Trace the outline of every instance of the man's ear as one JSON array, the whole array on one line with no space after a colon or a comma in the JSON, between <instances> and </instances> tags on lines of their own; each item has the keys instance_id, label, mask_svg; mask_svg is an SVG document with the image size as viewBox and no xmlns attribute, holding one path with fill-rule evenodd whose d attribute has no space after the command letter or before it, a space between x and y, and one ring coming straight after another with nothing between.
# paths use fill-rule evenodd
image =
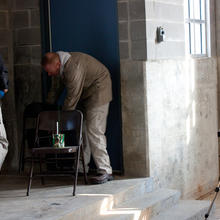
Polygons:
<instances>
[{"instance_id":1,"label":"man's ear","mask_svg":"<svg viewBox=\"0 0 220 220\"><path fill-rule=\"evenodd\" d=\"M58 69L59 68L61 67L61 62L59 60L56 65Z\"/></svg>"}]
</instances>

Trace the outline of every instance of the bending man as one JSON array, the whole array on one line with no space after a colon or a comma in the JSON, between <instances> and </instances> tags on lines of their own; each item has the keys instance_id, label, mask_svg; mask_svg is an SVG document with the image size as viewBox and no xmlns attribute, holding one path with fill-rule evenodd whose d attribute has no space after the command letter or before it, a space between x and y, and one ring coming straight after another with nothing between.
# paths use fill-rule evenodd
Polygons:
<instances>
[{"instance_id":1,"label":"bending man","mask_svg":"<svg viewBox=\"0 0 220 220\"><path fill-rule=\"evenodd\" d=\"M42 59L42 65L49 76L60 76L64 85L68 91L64 103L63 110L74 110L79 102L82 107L86 124L86 130L87 138L85 149L85 162L87 166L89 162L91 153L97 168L97 176L91 178L92 184L100 184L112 180L112 169L111 167L108 153L106 149L106 139L105 135L109 104L112 99L112 84L109 72L107 68L104 65L94 58L86 54L77 52L70 53L61 51L56 53L47 53ZM51 91L52 96L55 97L54 91Z\"/></svg>"}]
</instances>

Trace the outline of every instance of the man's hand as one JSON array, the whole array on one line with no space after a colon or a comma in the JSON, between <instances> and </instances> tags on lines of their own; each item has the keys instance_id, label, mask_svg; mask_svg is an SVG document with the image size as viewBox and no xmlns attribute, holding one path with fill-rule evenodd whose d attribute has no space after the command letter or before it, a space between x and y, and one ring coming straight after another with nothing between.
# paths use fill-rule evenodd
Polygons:
<instances>
[{"instance_id":1,"label":"man's hand","mask_svg":"<svg viewBox=\"0 0 220 220\"><path fill-rule=\"evenodd\" d=\"M6 93L8 92L8 89L5 89L3 90L5 94Z\"/></svg>"}]
</instances>

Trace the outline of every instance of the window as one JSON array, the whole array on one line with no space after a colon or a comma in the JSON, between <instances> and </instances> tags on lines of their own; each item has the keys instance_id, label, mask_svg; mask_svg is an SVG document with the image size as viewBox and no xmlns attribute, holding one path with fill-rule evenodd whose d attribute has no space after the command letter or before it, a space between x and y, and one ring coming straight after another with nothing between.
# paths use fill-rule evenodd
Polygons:
<instances>
[{"instance_id":1,"label":"window","mask_svg":"<svg viewBox=\"0 0 220 220\"><path fill-rule=\"evenodd\" d=\"M186 0L186 34L188 42L188 53L194 56L205 56L208 54L207 49L207 43L208 39L207 30L207 14L208 0Z\"/></svg>"}]
</instances>

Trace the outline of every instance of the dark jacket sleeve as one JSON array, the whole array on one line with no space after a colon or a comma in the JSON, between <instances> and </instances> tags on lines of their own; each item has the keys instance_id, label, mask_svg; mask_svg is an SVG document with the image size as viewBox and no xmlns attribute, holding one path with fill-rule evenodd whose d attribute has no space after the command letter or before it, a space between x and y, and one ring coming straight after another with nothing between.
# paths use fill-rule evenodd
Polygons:
<instances>
[{"instance_id":1,"label":"dark jacket sleeve","mask_svg":"<svg viewBox=\"0 0 220 220\"><path fill-rule=\"evenodd\" d=\"M2 57L0 55L0 90L8 89L8 71L4 64Z\"/></svg>"}]
</instances>

